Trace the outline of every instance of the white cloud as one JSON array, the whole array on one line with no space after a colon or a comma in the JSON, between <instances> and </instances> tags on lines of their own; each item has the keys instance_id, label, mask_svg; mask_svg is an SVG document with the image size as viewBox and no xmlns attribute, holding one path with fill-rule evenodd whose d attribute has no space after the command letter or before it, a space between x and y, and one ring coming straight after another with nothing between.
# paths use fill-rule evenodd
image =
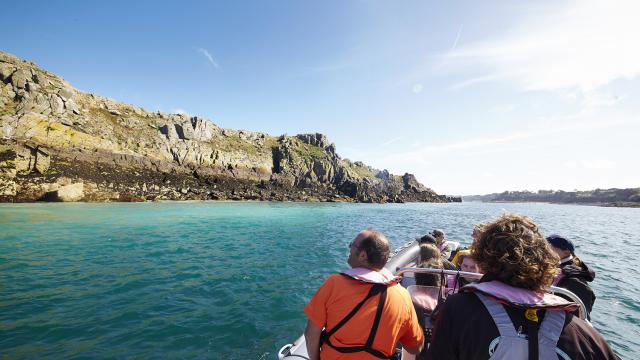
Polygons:
<instances>
[{"instance_id":1,"label":"white cloud","mask_svg":"<svg viewBox=\"0 0 640 360\"><path fill-rule=\"evenodd\" d=\"M413 84L412 91L417 94L422 92L423 90L423 85L419 83Z\"/></svg>"},{"instance_id":2,"label":"white cloud","mask_svg":"<svg viewBox=\"0 0 640 360\"><path fill-rule=\"evenodd\" d=\"M504 114L512 112L516 107L516 105L512 104L504 104L500 105L495 105L491 107L490 112L496 114Z\"/></svg>"},{"instance_id":3,"label":"white cloud","mask_svg":"<svg viewBox=\"0 0 640 360\"><path fill-rule=\"evenodd\" d=\"M214 67L214 68L218 69L219 67L218 63L217 62L207 49L201 48L196 48L197 52L201 53Z\"/></svg>"},{"instance_id":4,"label":"white cloud","mask_svg":"<svg viewBox=\"0 0 640 360\"><path fill-rule=\"evenodd\" d=\"M445 65L462 66L482 69L483 73L453 86L457 89L483 81L504 79L516 82L523 90L551 90L576 88L582 91L589 91L618 79L632 79L640 75L640 48L637 37L640 32L640 23L637 19L640 12L640 2L635 0L609 1L574 0L561 7L558 2L550 2L546 15L531 11L531 18L522 20L517 28L501 37L460 47L445 54Z\"/></svg>"},{"instance_id":5,"label":"white cloud","mask_svg":"<svg viewBox=\"0 0 640 360\"><path fill-rule=\"evenodd\" d=\"M178 108L171 110L171 113L182 115L187 115L188 113L187 111L181 108Z\"/></svg>"}]
</instances>

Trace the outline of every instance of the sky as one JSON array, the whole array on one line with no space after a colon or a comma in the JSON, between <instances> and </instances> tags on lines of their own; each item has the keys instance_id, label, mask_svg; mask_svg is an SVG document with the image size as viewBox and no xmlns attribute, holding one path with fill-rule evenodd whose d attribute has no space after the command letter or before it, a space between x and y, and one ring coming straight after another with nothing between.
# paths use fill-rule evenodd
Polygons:
<instances>
[{"instance_id":1,"label":"sky","mask_svg":"<svg viewBox=\"0 0 640 360\"><path fill-rule=\"evenodd\" d=\"M640 26L638 1L388 1L347 0L301 1L233 1L15 1L4 4L3 29L0 33L0 50L31 61L67 80L78 89L143 107L149 111L182 112L207 118L221 127L265 132L274 135L319 132L328 136L341 156L398 174L411 173L439 194L466 195L518 190L581 190L640 187L639 149L640 119Z\"/></svg>"}]
</instances>

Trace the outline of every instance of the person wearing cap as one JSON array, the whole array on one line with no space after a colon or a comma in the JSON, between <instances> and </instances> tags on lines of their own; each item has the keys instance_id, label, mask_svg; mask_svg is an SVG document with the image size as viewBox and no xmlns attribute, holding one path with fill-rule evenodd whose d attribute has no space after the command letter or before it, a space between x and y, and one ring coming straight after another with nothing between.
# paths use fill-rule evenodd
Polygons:
<instances>
[{"instance_id":1,"label":"person wearing cap","mask_svg":"<svg viewBox=\"0 0 640 360\"><path fill-rule=\"evenodd\" d=\"M579 297L584 304L587 311L587 317L590 318L590 313L594 304L596 297L592 289L588 283L593 281L595 277L595 271L586 264L575 255L575 247L572 241L562 236L554 234L546 238L552 248L560 258L560 264L561 272L554 281L555 286L564 288L572 292Z\"/></svg>"}]
</instances>

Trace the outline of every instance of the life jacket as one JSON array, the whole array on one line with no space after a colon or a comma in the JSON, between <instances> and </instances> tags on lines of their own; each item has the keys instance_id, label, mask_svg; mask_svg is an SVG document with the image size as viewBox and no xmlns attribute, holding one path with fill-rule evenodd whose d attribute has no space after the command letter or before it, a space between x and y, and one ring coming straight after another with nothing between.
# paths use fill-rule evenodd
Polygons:
<instances>
[{"instance_id":1,"label":"life jacket","mask_svg":"<svg viewBox=\"0 0 640 360\"><path fill-rule=\"evenodd\" d=\"M570 360L567 354L556 346L564 326L566 313L577 309L577 304L565 300L555 295L518 288L505 284L499 281L489 281L480 283L474 283L464 286L461 291L473 292L480 300L489 313L499 331L499 336L490 343L488 351L491 360L500 359L558 359ZM517 332L503 304L524 309L527 320L528 336ZM547 310L538 330L536 323L539 321L536 312L541 309Z\"/></svg>"},{"instance_id":2,"label":"life jacket","mask_svg":"<svg viewBox=\"0 0 640 360\"><path fill-rule=\"evenodd\" d=\"M395 354L387 355L380 351L372 347L382 315L382 313L386 299L387 288L400 282L401 278L393 276L388 270L384 269L378 271L362 268L354 268L340 274L344 276L361 282L364 284L373 284L368 294L340 321L331 330L323 329L321 336L321 344L325 344L337 351L341 353L350 353L365 352L381 359L396 359ZM379 294L379 300L373 324L367 340L364 345L343 347L333 345L330 340L331 336L337 332L342 327L359 311L366 301Z\"/></svg>"}]
</instances>

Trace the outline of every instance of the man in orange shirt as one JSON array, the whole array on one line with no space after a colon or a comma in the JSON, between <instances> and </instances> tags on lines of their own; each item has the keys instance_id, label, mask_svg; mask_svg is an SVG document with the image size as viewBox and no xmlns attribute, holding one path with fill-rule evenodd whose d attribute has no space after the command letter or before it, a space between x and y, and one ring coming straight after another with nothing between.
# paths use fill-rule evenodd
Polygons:
<instances>
[{"instance_id":1,"label":"man in orange shirt","mask_svg":"<svg viewBox=\"0 0 640 360\"><path fill-rule=\"evenodd\" d=\"M307 350L311 360L346 359L394 359L397 341L402 343L405 350L412 354L418 354L423 349L424 335L417 318L409 293L388 270L383 268L389 258L389 243L382 233L374 230L364 230L349 244L350 254L347 262L352 268L344 273L330 275L318 290L304 310L309 318L305 332Z\"/></svg>"}]
</instances>

